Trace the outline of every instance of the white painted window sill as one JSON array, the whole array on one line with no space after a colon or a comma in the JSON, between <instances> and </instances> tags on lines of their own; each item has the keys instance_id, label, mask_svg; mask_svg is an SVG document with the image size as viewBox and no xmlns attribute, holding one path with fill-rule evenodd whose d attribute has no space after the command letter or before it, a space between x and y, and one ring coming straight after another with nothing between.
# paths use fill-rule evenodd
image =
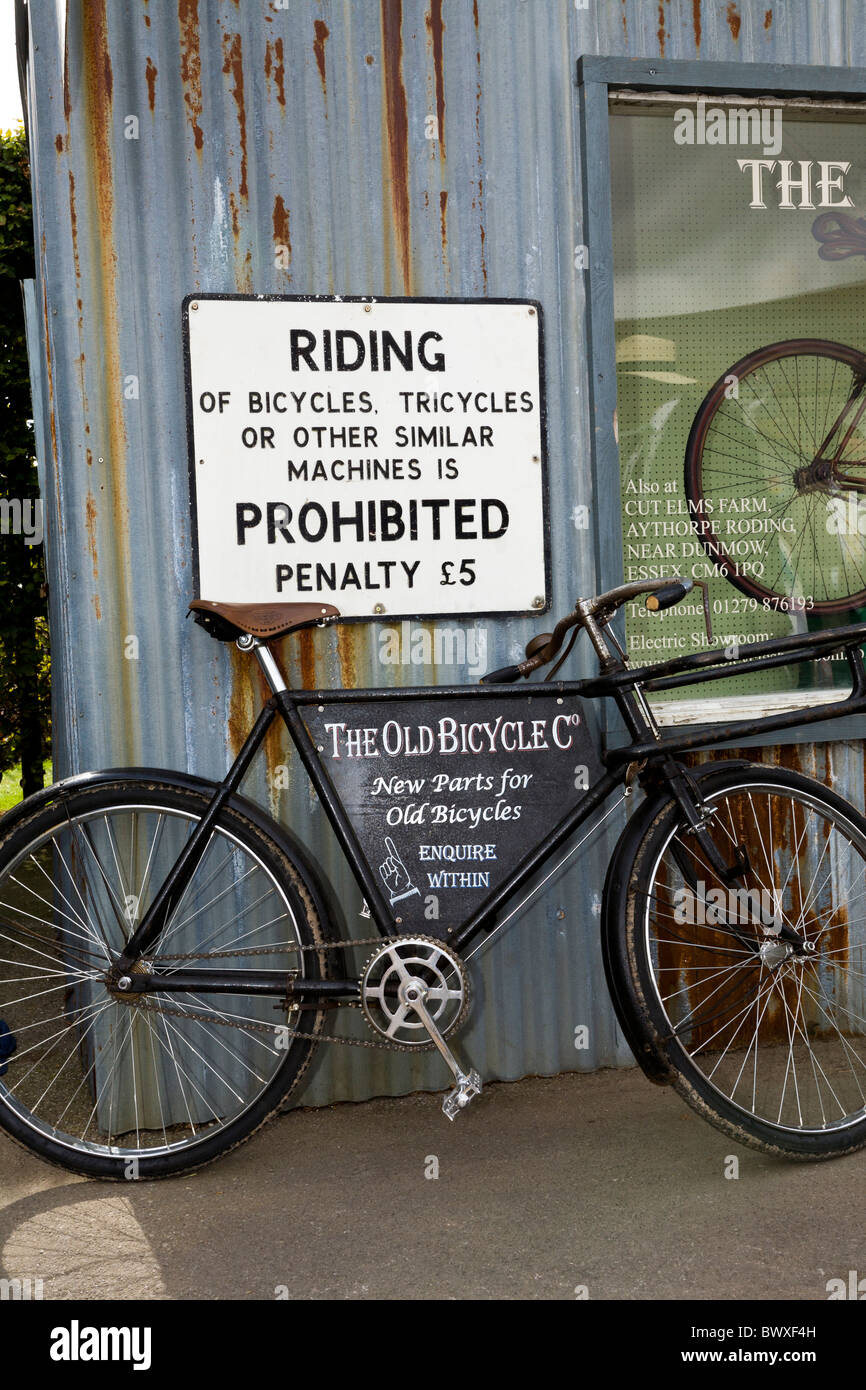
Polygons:
<instances>
[{"instance_id":1,"label":"white painted window sill","mask_svg":"<svg viewBox=\"0 0 866 1390\"><path fill-rule=\"evenodd\" d=\"M780 714L845 700L851 694L843 686L825 690L792 690L775 694L742 695L723 699L700 699L659 702L649 701L655 718L660 727L674 727L754 718L756 721L765 716Z\"/></svg>"}]
</instances>

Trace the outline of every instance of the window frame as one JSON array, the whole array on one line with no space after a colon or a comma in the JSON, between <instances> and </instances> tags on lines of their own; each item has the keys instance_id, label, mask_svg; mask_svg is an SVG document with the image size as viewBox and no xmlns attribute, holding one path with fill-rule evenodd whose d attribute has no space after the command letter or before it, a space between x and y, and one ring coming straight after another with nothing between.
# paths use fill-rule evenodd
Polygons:
<instances>
[{"instance_id":1,"label":"window frame","mask_svg":"<svg viewBox=\"0 0 866 1390\"><path fill-rule=\"evenodd\" d=\"M753 63L748 64L581 55L576 64L583 235L587 253L585 261L586 308L585 315L588 358L591 475L596 506L594 543L599 592L624 582L624 544L620 498L621 468L615 429L617 390L615 347L614 281L609 102L611 90L723 97L751 94L786 100L866 102L866 69ZM737 747L866 739L866 715L849 715L815 724L738 739ZM674 720L678 735L702 727L705 721L689 724ZM618 615L618 637L624 642L624 615Z\"/></svg>"}]
</instances>

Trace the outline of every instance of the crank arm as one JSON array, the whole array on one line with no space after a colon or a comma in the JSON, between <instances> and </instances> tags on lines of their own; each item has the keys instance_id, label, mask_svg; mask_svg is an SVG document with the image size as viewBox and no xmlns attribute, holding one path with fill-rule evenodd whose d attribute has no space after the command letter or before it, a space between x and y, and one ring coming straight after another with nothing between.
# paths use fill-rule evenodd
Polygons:
<instances>
[{"instance_id":1,"label":"crank arm","mask_svg":"<svg viewBox=\"0 0 866 1390\"><path fill-rule=\"evenodd\" d=\"M481 1093L482 1085L479 1073L473 1069L467 1073L463 1072L440 1032L426 1007L421 987L413 984L406 991L406 999L417 1014L437 1049L455 1078L456 1086L443 1100L443 1111L448 1118L453 1121L459 1112L463 1108L477 1095Z\"/></svg>"}]
</instances>

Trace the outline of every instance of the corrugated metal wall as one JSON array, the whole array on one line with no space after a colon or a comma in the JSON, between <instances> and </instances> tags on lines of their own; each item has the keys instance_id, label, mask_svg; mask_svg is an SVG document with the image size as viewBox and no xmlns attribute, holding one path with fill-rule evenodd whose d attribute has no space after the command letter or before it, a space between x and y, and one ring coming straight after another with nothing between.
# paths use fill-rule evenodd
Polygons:
<instances>
[{"instance_id":1,"label":"corrugated metal wall","mask_svg":"<svg viewBox=\"0 0 866 1390\"><path fill-rule=\"evenodd\" d=\"M777 63L866 65L866 28L859 0L735 3L682 0L260 0L38 0L30 8L27 116L32 150L38 269L28 296L28 322L48 546L58 772L142 762L221 776L261 692L238 657L183 620L192 591L180 310L183 296L194 291L532 297L544 304L555 612L596 587L592 543L572 522L573 508L590 501L583 272L574 269L574 247L583 241L574 64L581 53ZM603 874L617 817L612 816L595 847L509 933L481 971L485 1009L465 1034L465 1050L486 1077L508 1077L628 1062L606 999L597 936ZM384 667L377 662L376 627L352 626L285 642L291 680L310 686L445 682L464 678L457 668ZM333 1048L318 1067L305 1100L357 1098L445 1083L439 1061ZM246 789L290 824L322 860L356 935L367 934L358 896L302 776L277 793L267 776L288 754L276 740ZM516 659L531 629L528 621L486 621L490 666ZM833 753L838 785L862 804L862 749L848 744ZM588 1024L590 1047L575 1052L574 1029ZM438 117L439 140L425 138L429 115Z\"/></svg>"}]
</instances>

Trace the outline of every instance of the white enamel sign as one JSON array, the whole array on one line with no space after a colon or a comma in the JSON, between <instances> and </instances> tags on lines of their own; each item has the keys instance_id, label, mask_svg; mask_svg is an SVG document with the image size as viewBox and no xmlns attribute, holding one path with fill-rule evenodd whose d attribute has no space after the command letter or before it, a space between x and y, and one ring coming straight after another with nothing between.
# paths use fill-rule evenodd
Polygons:
<instances>
[{"instance_id":1,"label":"white enamel sign","mask_svg":"<svg viewBox=\"0 0 866 1390\"><path fill-rule=\"evenodd\" d=\"M540 307L524 301L350 301L198 296L185 302L188 352L187 381L199 597L222 602L328 602L347 616L422 615L536 611L547 603Z\"/></svg>"}]
</instances>

